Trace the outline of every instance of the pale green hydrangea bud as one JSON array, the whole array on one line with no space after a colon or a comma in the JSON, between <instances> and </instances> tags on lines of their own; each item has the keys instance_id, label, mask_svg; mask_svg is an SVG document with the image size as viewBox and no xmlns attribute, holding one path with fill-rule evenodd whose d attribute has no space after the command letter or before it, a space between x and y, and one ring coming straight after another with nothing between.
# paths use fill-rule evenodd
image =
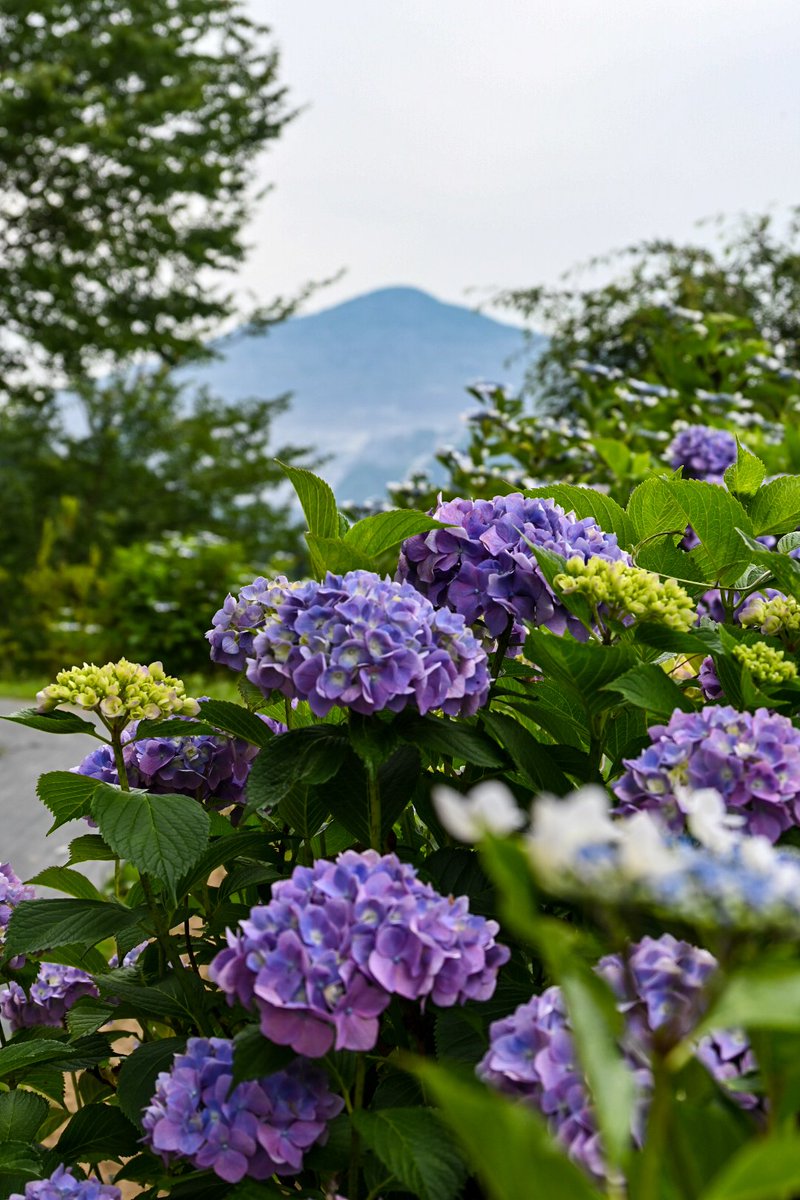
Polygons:
<instances>
[{"instance_id":1,"label":"pale green hydrangea bud","mask_svg":"<svg viewBox=\"0 0 800 1200\"><path fill-rule=\"evenodd\" d=\"M124 723L145 718L155 719L170 716L195 716L199 711L198 701L187 696L183 682L166 674L160 661L146 666L122 660L100 666L85 663L81 666L59 671L55 681L37 694L36 701L39 712L47 712L64 704L98 712L106 722Z\"/></svg>"},{"instance_id":2,"label":"pale green hydrangea bud","mask_svg":"<svg viewBox=\"0 0 800 1200\"><path fill-rule=\"evenodd\" d=\"M585 560L576 556L566 561L564 573L555 576L555 585L565 594L580 594L589 602L600 626L609 617L627 625L639 620L661 624L675 630L685 631L691 628L697 616L691 597L677 582L621 561L608 561L597 556Z\"/></svg>"},{"instance_id":3,"label":"pale green hydrangea bud","mask_svg":"<svg viewBox=\"0 0 800 1200\"><path fill-rule=\"evenodd\" d=\"M740 624L745 627L756 627L766 636L780 636L793 643L800 637L800 602L792 596L778 594L768 598L760 594L755 594L746 601L739 613Z\"/></svg>"},{"instance_id":4,"label":"pale green hydrangea bud","mask_svg":"<svg viewBox=\"0 0 800 1200\"><path fill-rule=\"evenodd\" d=\"M784 651L772 647L765 643L757 643L753 645L738 644L734 649L733 654L740 663L749 670L756 682L777 684L798 678L798 672L795 663L786 659Z\"/></svg>"}]
</instances>

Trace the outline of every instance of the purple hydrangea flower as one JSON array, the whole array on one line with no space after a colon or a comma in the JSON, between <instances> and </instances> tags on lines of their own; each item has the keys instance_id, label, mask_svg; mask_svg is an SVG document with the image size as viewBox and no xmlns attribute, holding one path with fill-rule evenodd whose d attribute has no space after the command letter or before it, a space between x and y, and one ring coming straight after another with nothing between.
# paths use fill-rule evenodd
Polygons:
<instances>
[{"instance_id":1,"label":"purple hydrangea flower","mask_svg":"<svg viewBox=\"0 0 800 1200\"><path fill-rule=\"evenodd\" d=\"M115 1186L105 1184L96 1178L76 1179L72 1174L71 1169L60 1165L47 1179L26 1183L24 1194L14 1192L8 1200L121 1200L121 1190Z\"/></svg>"},{"instance_id":2,"label":"purple hydrangea flower","mask_svg":"<svg viewBox=\"0 0 800 1200\"><path fill-rule=\"evenodd\" d=\"M0 946L3 944L7 927L14 909L20 902L33 899L35 895L35 889L30 885L23 884L9 863L2 863L0 867Z\"/></svg>"},{"instance_id":3,"label":"purple hydrangea flower","mask_svg":"<svg viewBox=\"0 0 800 1200\"><path fill-rule=\"evenodd\" d=\"M566 1007L560 988L551 987L490 1027L490 1048L477 1068L478 1075L493 1087L533 1105L545 1116L551 1129L571 1158L601 1182L608 1174L587 1084L578 1060ZM620 1046L634 1076L639 1094L631 1131L633 1144L642 1145L652 1080L649 1064L654 1032L674 1043L690 1032L702 1014L706 1001L704 988L718 966L712 954L666 934L657 939L646 937L632 947L626 962L616 955L603 958L595 968L615 993L626 1023ZM715 1033L700 1040L696 1056L725 1089L754 1068L753 1054L742 1034ZM745 1108L759 1103L755 1097L730 1092Z\"/></svg>"},{"instance_id":4,"label":"purple hydrangea flower","mask_svg":"<svg viewBox=\"0 0 800 1200\"><path fill-rule=\"evenodd\" d=\"M683 477L721 484L726 469L736 461L737 449L735 436L727 431L708 426L692 425L676 434L666 450L667 460L673 469L683 467Z\"/></svg>"},{"instance_id":5,"label":"purple hydrangea flower","mask_svg":"<svg viewBox=\"0 0 800 1200\"><path fill-rule=\"evenodd\" d=\"M397 577L407 580L438 606L445 606L462 615L469 624L482 619L492 637L499 637L513 619L515 642L525 637L521 622L544 625L559 634L568 628L577 638L587 637L583 624L569 614L551 590L539 568L530 543L566 558L578 556L586 560L593 556L629 562L629 556L618 547L616 535L605 533L591 517L580 520L550 499L528 499L517 493L488 500L457 499L440 504L430 514L450 527L411 537L403 543Z\"/></svg>"},{"instance_id":6,"label":"purple hydrangea flower","mask_svg":"<svg viewBox=\"0 0 800 1200\"><path fill-rule=\"evenodd\" d=\"M255 633L263 624L265 619L283 601L285 594L292 586L283 575L272 581L259 577L242 589L236 597L228 593L221 609L216 612L212 620L212 628L205 635L211 644L211 661L224 664L238 671L244 670L247 658L252 654Z\"/></svg>"},{"instance_id":7,"label":"purple hydrangea flower","mask_svg":"<svg viewBox=\"0 0 800 1200\"><path fill-rule=\"evenodd\" d=\"M247 1176L261 1181L273 1175L292 1175L302 1170L304 1154L314 1144L326 1141L328 1123L344 1108L343 1100L330 1092L325 1072L299 1058L283 1070L258 1080L244 1082L231 1089L233 1078L233 1042L222 1038L190 1038L185 1053L175 1055L171 1070L158 1074L155 1094L142 1116L146 1143L168 1163L176 1158L185 1158L200 1169L212 1169L217 1176L232 1184Z\"/></svg>"},{"instance_id":8,"label":"purple hydrangea flower","mask_svg":"<svg viewBox=\"0 0 800 1200\"><path fill-rule=\"evenodd\" d=\"M711 788L719 792L728 810L742 816L746 833L764 835L774 842L787 828L800 823L800 733L788 718L761 708L752 713L741 713L729 706L708 706L698 712L675 711L667 724L650 727L651 744L637 758L623 760L627 770L612 787L621 802L619 811L629 814L642 809L661 813L674 831L685 827L685 814L681 806L680 790Z\"/></svg>"},{"instance_id":9,"label":"purple hydrangea flower","mask_svg":"<svg viewBox=\"0 0 800 1200\"><path fill-rule=\"evenodd\" d=\"M10 1024L12 1031L38 1026L62 1027L66 1013L81 996L98 996L99 992L92 979L87 973L77 968L48 963L41 963L35 981L31 986L28 994L15 980L8 983L0 992L0 1013Z\"/></svg>"},{"instance_id":10,"label":"purple hydrangea flower","mask_svg":"<svg viewBox=\"0 0 800 1200\"><path fill-rule=\"evenodd\" d=\"M719 700L725 692L718 677L714 661L711 656L706 656L702 662L698 674L698 682L705 698L712 701Z\"/></svg>"},{"instance_id":11,"label":"purple hydrangea flower","mask_svg":"<svg viewBox=\"0 0 800 1200\"><path fill-rule=\"evenodd\" d=\"M461 617L445 609L439 611L410 584L394 583L368 571L354 571L341 576L328 574L323 583L312 581L282 590L279 601L264 617L259 628L253 630L252 656L247 659L247 678L266 694L276 689L289 698L306 700L315 716L323 717L336 705L367 715L384 710L397 712L412 704L422 713L439 708L452 715L471 715L487 700L490 681L486 653Z\"/></svg>"},{"instance_id":12,"label":"purple hydrangea flower","mask_svg":"<svg viewBox=\"0 0 800 1200\"><path fill-rule=\"evenodd\" d=\"M259 1012L262 1031L269 1039L310 1057L320 1057L331 1049L370 1050L378 1040L379 1018L393 994L445 1006L491 997L499 967L508 960L509 950L494 941L499 925L469 912L467 897L446 898L418 879L415 870L392 854L382 856L371 850L362 853L347 850L334 862L320 860L312 867L297 867L290 878L273 885L270 904L253 908L236 932L228 932L228 946L212 962L209 975L228 996Z\"/></svg>"}]
</instances>

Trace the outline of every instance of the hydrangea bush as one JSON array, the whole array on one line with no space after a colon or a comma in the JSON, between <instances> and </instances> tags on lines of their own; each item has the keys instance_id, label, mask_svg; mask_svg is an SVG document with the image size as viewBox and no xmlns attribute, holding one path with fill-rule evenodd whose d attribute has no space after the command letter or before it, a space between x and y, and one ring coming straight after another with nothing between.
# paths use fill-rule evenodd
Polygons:
<instances>
[{"instance_id":1,"label":"hydrangea bush","mask_svg":"<svg viewBox=\"0 0 800 1200\"><path fill-rule=\"evenodd\" d=\"M676 473L652 474L621 504L609 493L555 479L510 494L442 499L430 511L390 510L348 525L322 479L288 468L308 520L309 579L257 578L204 615L212 661L236 678L240 702L193 696L158 663L67 666L31 707L6 718L26 728L80 736L72 770L46 772L36 789L69 853L29 881L0 865L0 1110L2 1194L28 1198L283 1200L514 1200L537 1191L566 1200L722 1200L791 1195L797 1188L800 994L800 687L795 659L800 576L792 534L800 508L800 476L766 481L765 463L716 428ZM676 399L643 381L629 392L648 413Z\"/></svg>"}]
</instances>

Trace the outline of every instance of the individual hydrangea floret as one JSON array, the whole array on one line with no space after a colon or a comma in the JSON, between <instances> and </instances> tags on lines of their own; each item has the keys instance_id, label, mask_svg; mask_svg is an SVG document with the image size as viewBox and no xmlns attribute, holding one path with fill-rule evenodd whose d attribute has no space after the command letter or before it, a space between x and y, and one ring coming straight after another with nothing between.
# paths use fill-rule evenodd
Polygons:
<instances>
[{"instance_id":1,"label":"individual hydrangea floret","mask_svg":"<svg viewBox=\"0 0 800 1200\"><path fill-rule=\"evenodd\" d=\"M336 705L365 715L385 710L398 712L411 704L422 713L438 708L451 715L471 715L487 700L490 681L486 652L460 616L445 609L438 610L410 584L396 583L367 571L353 571L341 576L328 574L323 582L311 581L281 592L282 600L271 610L260 609L263 624L253 631L252 654L247 659L247 678L267 695L276 689L288 698L307 701L314 715L322 718Z\"/></svg>"},{"instance_id":2,"label":"individual hydrangea floret","mask_svg":"<svg viewBox=\"0 0 800 1200\"><path fill-rule=\"evenodd\" d=\"M795 663L787 659L783 651L761 642L752 645L738 644L733 649L733 656L749 671L756 682L766 684L778 684L797 679L798 672Z\"/></svg>"},{"instance_id":3,"label":"individual hydrangea floret","mask_svg":"<svg viewBox=\"0 0 800 1200\"><path fill-rule=\"evenodd\" d=\"M24 1193L16 1192L10 1195L9 1200L121 1200L121 1190L115 1186L106 1184L96 1178L76 1179L71 1170L61 1165L46 1179L26 1183Z\"/></svg>"},{"instance_id":4,"label":"individual hydrangea floret","mask_svg":"<svg viewBox=\"0 0 800 1200\"><path fill-rule=\"evenodd\" d=\"M666 449L667 460L673 469L683 468L684 478L722 484L725 470L735 462L737 457L736 437L727 431L703 425L691 425L677 433Z\"/></svg>"},{"instance_id":5,"label":"individual hydrangea floret","mask_svg":"<svg viewBox=\"0 0 800 1200\"><path fill-rule=\"evenodd\" d=\"M59 671L55 682L36 694L37 705L40 712L48 712L64 704L99 713L105 721L123 725L132 720L161 718L171 716L195 716L200 709L197 700L187 697L183 681L167 675L159 661L146 666L122 660L100 666L85 663L81 666Z\"/></svg>"},{"instance_id":6,"label":"individual hydrangea floret","mask_svg":"<svg viewBox=\"0 0 800 1200\"><path fill-rule=\"evenodd\" d=\"M514 642L525 636L522 622L546 626L560 635L568 628L576 637L586 638L584 626L566 610L542 575L532 547L546 549L566 559L577 557L585 561L595 556L614 561L630 562L629 557L618 545L616 535L605 533L591 516L580 520L550 499L527 498L518 493L486 500L457 499L439 504L431 515L449 527L410 537L403 544L397 577L408 580L434 603L462 614L470 625L482 619L492 637L499 638L514 621Z\"/></svg>"},{"instance_id":7,"label":"individual hydrangea floret","mask_svg":"<svg viewBox=\"0 0 800 1200\"><path fill-rule=\"evenodd\" d=\"M294 1060L283 1070L260 1079L244 1082L233 1088L233 1041L220 1038L189 1038L185 1052L175 1055L171 1069L158 1075L155 1094L141 1117L147 1145L168 1163L184 1157L199 1169L210 1169L223 1180L234 1184L246 1176L258 1180L301 1172L305 1153L312 1145L326 1141L328 1124L345 1107L342 1099L330 1092L326 1073L303 1059Z\"/></svg>"},{"instance_id":8,"label":"individual hydrangea floret","mask_svg":"<svg viewBox=\"0 0 800 1200\"><path fill-rule=\"evenodd\" d=\"M698 675L698 683L706 699L716 701L724 695L724 690L718 676L713 656L706 656L703 660Z\"/></svg>"},{"instance_id":9,"label":"individual hydrangea floret","mask_svg":"<svg viewBox=\"0 0 800 1200\"><path fill-rule=\"evenodd\" d=\"M744 627L754 627L767 636L778 636L791 648L795 648L800 640L800 602L793 597L770 589L762 593L756 593L748 598L742 605L738 615L739 623Z\"/></svg>"},{"instance_id":10,"label":"individual hydrangea floret","mask_svg":"<svg viewBox=\"0 0 800 1200\"><path fill-rule=\"evenodd\" d=\"M40 1026L62 1027L67 1012L81 996L98 996L99 992L91 977L78 968L44 962L40 966L35 980L28 992L14 980L0 990L0 1013L9 1024L13 1031Z\"/></svg>"},{"instance_id":11,"label":"individual hydrangea floret","mask_svg":"<svg viewBox=\"0 0 800 1200\"><path fill-rule=\"evenodd\" d=\"M599 1182L609 1177L587 1083L578 1060L566 1005L560 988L551 987L490 1026L490 1048L476 1070L480 1077L496 1089L532 1104L546 1117L551 1130L572 1158ZM631 1131L632 1142L642 1144L652 1083L648 1062L655 1033L674 1044L690 1033L702 1015L707 1002L706 986L718 967L711 953L666 934L657 939L647 937L631 947L625 959L616 954L602 959L594 968L612 989L625 1022L620 1044L639 1091ZM697 1057L721 1085L727 1088L754 1070L755 1064L749 1044L741 1033L706 1035L697 1046ZM745 1094L743 1107L753 1107L756 1098Z\"/></svg>"},{"instance_id":12,"label":"individual hydrangea floret","mask_svg":"<svg viewBox=\"0 0 800 1200\"><path fill-rule=\"evenodd\" d=\"M4 942L7 927L14 909L20 902L35 899L35 889L30 885L23 884L9 863L2 863L0 867L0 947Z\"/></svg>"},{"instance_id":13,"label":"individual hydrangea floret","mask_svg":"<svg viewBox=\"0 0 800 1200\"><path fill-rule=\"evenodd\" d=\"M285 576L279 576L272 580L259 576L239 592L238 596L227 595L222 607L213 616L211 629L205 635L211 645L211 660L226 665L237 671L244 670L247 660L253 653L253 644L256 632L262 628L268 617L272 617L291 591L299 585L290 583Z\"/></svg>"},{"instance_id":14,"label":"individual hydrangea floret","mask_svg":"<svg viewBox=\"0 0 800 1200\"><path fill-rule=\"evenodd\" d=\"M623 812L658 811L676 832L685 827L685 813L681 806L680 789L713 788L720 793L728 809L744 818L747 832L764 835L774 841L787 829L800 823L800 733L788 718L761 708L752 713L737 711L729 706L708 706L698 712L675 711L667 724L650 727L651 744L637 758L623 760L626 770L613 786Z\"/></svg>"},{"instance_id":15,"label":"individual hydrangea floret","mask_svg":"<svg viewBox=\"0 0 800 1200\"><path fill-rule=\"evenodd\" d=\"M696 621L696 614L691 596L673 579L662 579L656 574L621 561L611 561L596 556L586 560L577 556L566 560L564 572L554 577L555 586L564 593L581 595L591 607L595 626L605 629L609 620L625 625L640 621L656 623L678 631L688 631Z\"/></svg>"},{"instance_id":16,"label":"individual hydrangea floret","mask_svg":"<svg viewBox=\"0 0 800 1200\"><path fill-rule=\"evenodd\" d=\"M495 942L498 924L470 913L467 897L445 897L418 879L415 870L392 854L383 856L373 851L346 851L334 862L320 860L311 867L296 867L290 878L273 885L270 904L255 907L235 931L228 933L228 947L212 961L209 976L230 998L259 1013L262 1032L271 1040L310 1057L321 1057L331 1049L370 1050L378 1040L379 1017L394 996L446 1006L492 996L499 967L508 960L509 950Z\"/></svg>"},{"instance_id":17,"label":"individual hydrangea floret","mask_svg":"<svg viewBox=\"0 0 800 1200\"><path fill-rule=\"evenodd\" d=\"M650 914L676 919L698 928L796 936L800 914L800 856L791 848L776 848L767 837L744 834L740 817L728 812L719 793L709 789L681 794L689 829L696 843L670 832L658 817L644 810L612 820L608 797L601 788L583 788L572 796L560 798L540 797L533 806L531 831L525 840L535 877L549 894L590 905L637 907Z\"/></svg>"}]
</instances>

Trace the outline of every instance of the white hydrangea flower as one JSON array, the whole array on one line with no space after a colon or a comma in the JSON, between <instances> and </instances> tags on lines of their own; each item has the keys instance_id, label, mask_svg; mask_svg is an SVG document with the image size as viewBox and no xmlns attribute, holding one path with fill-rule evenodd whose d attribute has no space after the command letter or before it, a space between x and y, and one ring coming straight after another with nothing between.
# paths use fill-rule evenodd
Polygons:
<instances>
[{"instance_id":1,"label":"white hydrangea flower","mask_svg":"<svg viewBox=\"0 0 800 1200\"><path fill-rule=\"evenodd\" d=\"M525 816L518 808L512 794L506 786L496 781L486 781L475 786L469 793L462 794L446 786L438 786L432 790L432 799L438 818L446 832L456 840L470 844L477 842L487 832L500 836L506 836L521 828L526 822Z\"/></svg>"},{"instance_id":2,"label":"white hydrangea flower","mask_svg":"<svg viewBox=\"0 0 800 1200\"><path fill-rule=\"evenodd\" d=\"M693 837L703 845L719 853L726 853L731 851L742 835L738 832L745 823L745 818L741 815L728 812L722 797L716 789L708 788L694 790L681 786L675 786L675 793L678 804L687 817L687 826Z\"/></svg>"},{"instance_id":3,"label":"white hydrangea flower","mask_svg":"<svg viewBox=\"0 0 800 1200\"><path fill-rule=\"evenodd\" d=\"M610 798L601 787L589 785L579 789L568 796L561 798L544 794L532 806L532 823L528 843L529 852L534 866L543 878L552 878L572 869L578 853L593 846L614 844L620 840L619 828L610 818Z\"/></svg>"}]
</instances>

